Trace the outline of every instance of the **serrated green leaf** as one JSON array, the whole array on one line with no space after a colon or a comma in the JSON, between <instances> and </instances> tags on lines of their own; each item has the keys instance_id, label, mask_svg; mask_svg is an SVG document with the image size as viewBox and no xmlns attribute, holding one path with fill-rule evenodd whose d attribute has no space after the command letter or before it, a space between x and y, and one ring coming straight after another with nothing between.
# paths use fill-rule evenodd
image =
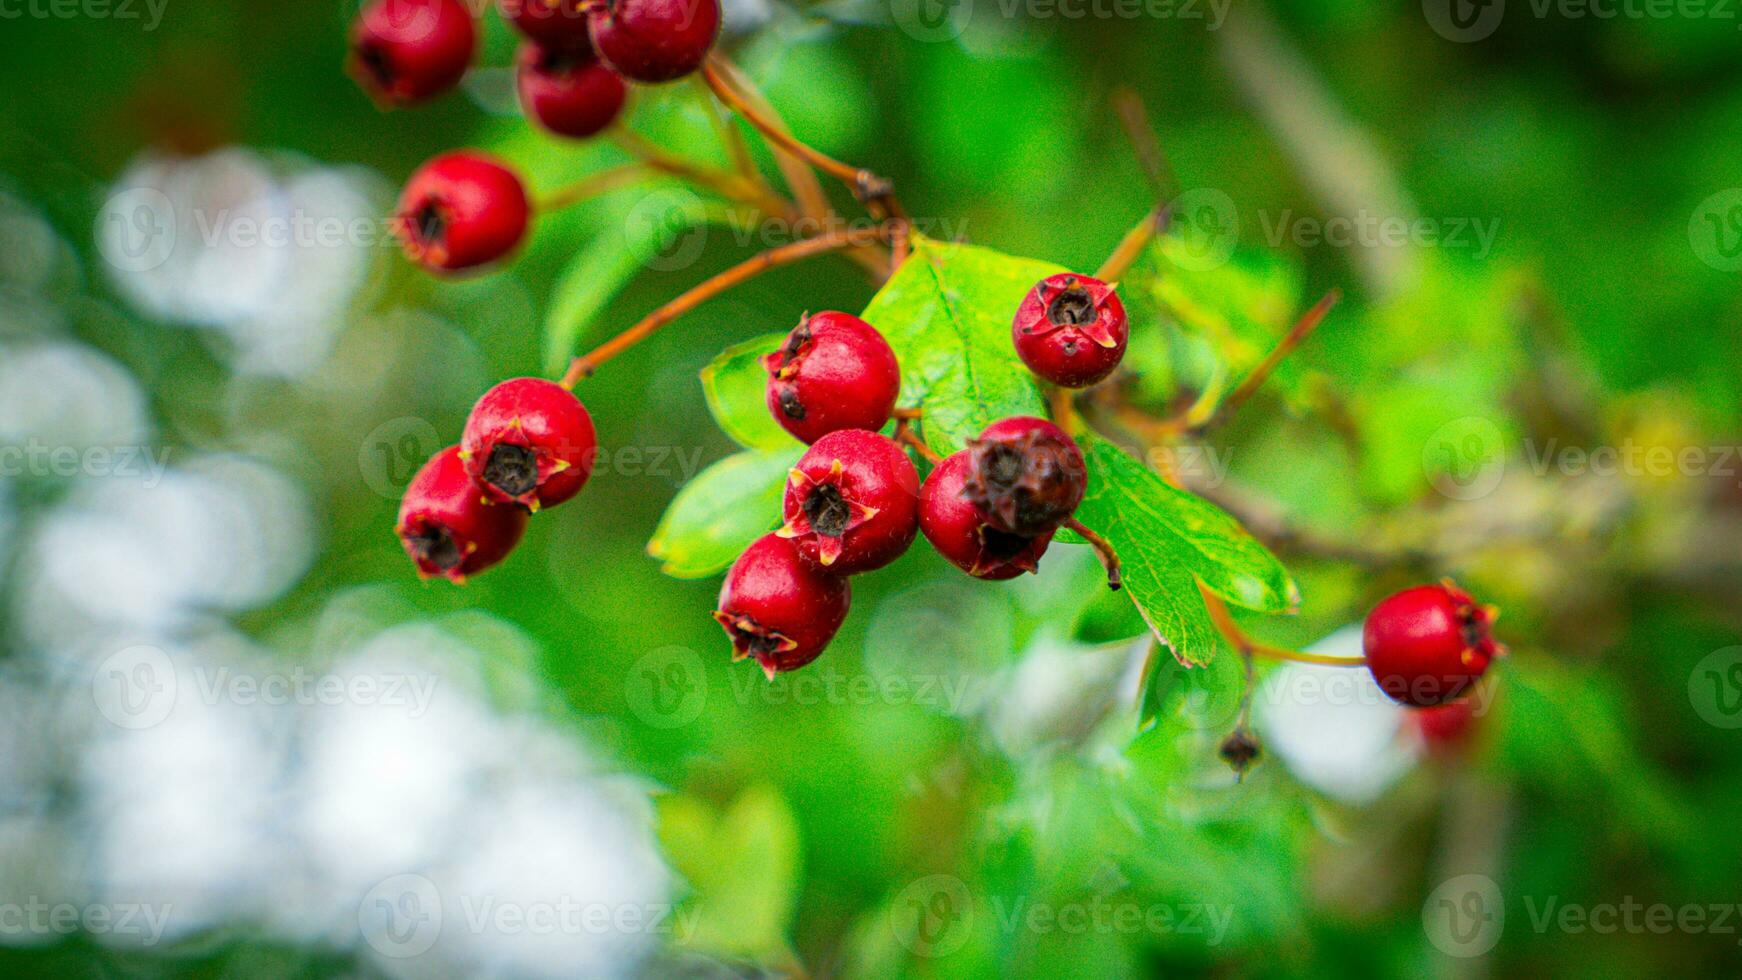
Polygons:
<instances>
[{"instance_id":1,"label":"serrated green leaf","mask_svg":"<svg viewBox=\"0 0 1742 980\"><path fill-rule=\"evenodd\" d=\"M650 555L663 562L663 572L678 578L703 578L724 570L747 546L779 523L780 505L787 474L805 449L794 441L790 448L779 450L754 450L731 456L708 467L678 493L663 516L647 548Z\"/></svg>"},{"instance_id":2,"label":"serrated green leaf","mask_svg":"<svg viewBox=\"0 0 1742 980\"><path fill-rule=\"evenodd\" d=\"M1227 601L1244 608L1269 612L1289 611L1299 603L1299 590L1280 562L1230 516L1210 503L1172 486L1116 446L1091 432L1080 438L1088 465L1089 491L1076 516L1108 539L1121 558L1125 590L1150 626L1181 662L1200 666L1214 657L1217 636L1197 589L1197 581Z\"/></svg>"},{"instance_id":3,"label":"serrated green leaf","mask_svg":"<svg viewBox=\"0 0 1742 980\"><path fill-rule=\"evenodd\" d=\"M778 349L786 334L771 334L729 347L701 371L701 379L709 409L722 430L746 448L783 449L797 445L797 441L778 424L772 416L765 401L767 374L760 362L761 357Z\"/></svg>"},{"instance_id":4,"label":"serrated green leaf","mask_svg":"<svg viewBox=\"0 0 1742 980\"><path fill-rule=\"evenodd\" d=\"M913 255L876 295L862 316L885 335L896 353L902 370L902 406L923 408L925 441L935 450L946 455L956 451L993 421L1013 415L1044 415L1043 401L1032 377L1016 355L1010 336L1011 321L1024 296L1044 277L1066 270L1040 261L1008 256L982 247L945 243L916 236Z\"/></svg>"}]
</instances>

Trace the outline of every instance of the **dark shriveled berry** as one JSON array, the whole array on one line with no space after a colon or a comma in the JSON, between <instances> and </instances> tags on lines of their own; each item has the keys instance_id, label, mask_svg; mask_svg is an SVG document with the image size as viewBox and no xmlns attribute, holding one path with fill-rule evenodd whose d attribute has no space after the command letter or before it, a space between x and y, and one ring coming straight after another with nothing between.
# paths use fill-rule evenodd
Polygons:
<instances>
[{"instance_id":1,"label":"dark shriveled berry","mask_svg":"<svg viewBox=\"0 0 1742 980\"><path fill-rule=\"evenodd\" d=\"M963 450L952 455L936 466L927 478L921 492L919 520L922 533L943 557L971 576L986 580L1006 580L1028 572L1035 572L1053 537L1052 531L1033 537L1025 537L998 530L989 524L985 514L963 496L963 486L971 468L970 455Z\"/></svg>"},{"instance_id":2,"label":"dark shriveled berry","mask_svg":"<svg viewBox=\"0 0 1742 980\"><path fill-rule=\"evenodd\" d=\"M414 261L434 271L453 271L475 267L497 260L512 251L524 237L530 218L530 206L521 180L495 157L476 151L459 151L441 155L424 164L409 180L401 196L394 223L404 251Z\"/></svg>"},{"instance_id":3,"label":"dark shriveled berry","mask_svg":"<svg viewBox=\"0 0 1742 980\"><path fill-rule=\"evenodd\" d=\"M849 575L884 567L904 554L918 531L919 478L913 464L897 443L876 433L862 430L842 430L820 438L790 473L783 503L784 525L776 534L793 541L803 559L836 574Z\"/></svg>"},{"instance_id":4,"label":"dark shriveled berry","mask_svg":"<svg viewBox=\"0 0 1742 980\"><path fill-rule=\"evenodd\" d=\"M518 56L517 88L523 112L551 133L577 139L593 136L605 129L618 117L627 95L623 80L601 64L588 48L563 49L530 43L523 44Z\"/></svg>"},{"instance_id":5,"label":"dark shriveled berry","mask_svg":"<svg viewBox=\"0 0 1742 980\"><path fill-rule=\"evenodd\" d=\"M1125 353L1129 337L1128 317L1112 286L1092 277L1063 273L1049 277L1035 286L1020 306L1013 321L1012 338L1020 357L1035 374L1062 387L1083 388L1103 380L1117 368Z\"/></svg>"},{"instance_id":6,"label":"dark shriveled berry","mask_svg":"<svg viewBox=\"0 0 1742 980\"><path fill-rule=\"evenodd\" d=\"M532 511L562 503L578 494L589 478L597 453L596 434L589 412L573 394L556 383L540 378L518 378L499 383L479 399L468 417L461 443L466 469L483 493L495 501L518 504Z\"/></svg>"},{"instance_id":7,"label":"dark shriveled berry","mask_svg":"<svg viewBox=\"0 0 1742 980\"><path fill-rule=\"evenodd\" d=\"M1061 429L1047 420L1031 417L1015 417L996 422L968 444L971 466L963 490L964 496L986 515L993 528L1029 538L1052 532L1073 515L1086 493L1086 465L1080 449Z\"/></svg>"},{"instance_id":8,"label":"dark shriveled berry","mask_svg":"<svg viewBox=\"0 0 1742 980\"><path fill-rule=\"evenodd\" d=\"M1379 686L1396 701L1420 707L1442 704L1461 697L1485 672L1493 658L1502 651L1490 633L1494 611L1476 603L1472 597L1448 581L1441 584L1414 587L1395 594L1380 602L1368 615L1362 635L1368 667Z\"/></svg>"},{"instance_id":9,"label":"dark shriveled berry","mask_svg":"<svg viewBox=\"0 0 1742 980\"><path fill-rule=\"evenodd\" d=\"M779 350L761 359L768 374L766 402L775 420L796 438L809 444L829 433L846 429L879 430L889 421L900 390L900 371L894 352L883 336L865 321L845 313L825 312L806 317L789 335Z\"/></svg>"},{"instance_id":10,"label":"dark shriveled berry","mask_svg":"<svg viewBox=\"0 0 1742 980\"><path fill-rule=\"evenodd\" d=\"M715 617L732 641L735 661L754 657L771 681L777 672L792 671L808 664L821 654L844 621L850 606L850 588L846 579L817 569L802 559L791 542L770 533L752 544L734 563L723 584Z\"/></svg>"},{"instance_id":11,"label":"dark shriveled berry","mask_svg":"<svg viewBox=\"0 0 1742 980\"><path fill-rule=\"evenodd\" d=\"M718 35L721 18L719 0L599 0L589 20L593 46L607 65L626 78L646 84L673 80L695 71L703 62Z\"/></svg>"},{"instance_id":12,"label":"dark shriveled berry","mask_svg":"<svg viewBox=\"0 0 1742 980\"><path fill-rule=\"evenodd\" d=\"M382 107L402 106L424 101L455 87L467 71L476 46L476 27L470 13L461 0L377 0L364 8L351 30L350 72Z\"/></svg>"},{"instance_id":13,"label":"dark shriveled berry","mask_svg":"<svg viewBox=\"0 0 1742 980\"><path fill-rule=\"evenodd\" d=\"M458 445L437 452L414 476L403 497L395 531L423 577L441 576L457 583L501 561L519 543L527 520L525 512L516 506L488 502L466 473Z\"/></svg>"}]
</instances>

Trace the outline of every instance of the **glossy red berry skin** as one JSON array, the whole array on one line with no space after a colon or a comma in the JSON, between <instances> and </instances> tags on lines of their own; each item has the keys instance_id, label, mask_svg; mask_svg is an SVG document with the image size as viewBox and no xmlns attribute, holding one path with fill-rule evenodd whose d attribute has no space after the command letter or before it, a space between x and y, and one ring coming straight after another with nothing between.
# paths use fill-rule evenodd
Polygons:
<instances>
[{"instance_id":1,"label":"glossy red berry skin","mask_svg":"<svg viewBox=\"0 0 1742 980\"><path fill-rule=\"evenodd\" d=\"M965 497L982 511L993 528L1025 538L1051 533L1073 515L1086 493L1086 466L1082 452L1064 431L1043 418L1020 416L997 421L968 443L971 464L964 486Z\"/></svg>"},{"instance_id":2,"label":"glossy red berry skin","mask_svg":"<svg viewBox=\"0 0 1742 980\"><path fill-rule=\"evenodd\" d=\"M807 561L840 576L882 568L903 555L917 534L919 485L918 473L902 448L889 438L864 430L842 430L820 438L790 472L783 504L784 525L776 534L793 541L800 555Z\"/></svg>"},{"instance_id":3,"label":"glossy red berry skin","mask_svg":"<svg viewBox=\"0 0 1742 980\"><path fill-rule=\"evenodd\" d=\"M1442 704L1460 697L1481 677L1500 650L1490 633L1493 611L1479 605L1466 593L1449 583L1408 588L1383 600L1369 613L1364 626L1364 648L1370 672L1383 690L1396 701L1420 707Z\"/></svg>"},{"instance_id":4,"label":"glossy red berry skin","mask_svg":"<svg viewBox=\"0 0 1742 980\"><path fill-rule=\"evenodd\" d=\"M568 50L527 43L522 45L518 56L517 89L524 113L545 129L558 135L578 139L596 135L616 120L624 105L626 88L622 79L604 67L588 49Z\"/></svg>"},{"instance_id":5,"label":"glossy red berry skin","mask_svg":"<svg viewBox=\"0 0 1742 980\"><path fill-rule=\"evenodd\" d=\"M477 44L477 27L462 0L377 0L364 8L351 28L349 68L354 77L379 104L386 107L403 106L424 101L456 87L468 69Z\"/></svg>"},{"instance_id":6,"label":"glossy red berry skin","mask_svg":"<svg viewBox=\"0 0 1742 980\"><path fill-rule=\"evenodd\" d=\"M718 36L721 19L719 0L605 0L590 17L590 34L595 49L605 63L623 77L642 83L657 83L677 79L698 69Z\"/></svg>"},{"instance_id":7,"label":"glossy red berry skin","mask_svg":"<svg viewBox=\"0 0 1742 980\"><path fill-rule=\"evenodd\" d=\"M849 429L879 430L890 420L900 389L900 369L892 348L878 331L860 318L840 312L824 312L809 316L793 330L779 349L761 360L769 375L765 400L775 420L796 438L810 445L831 432Z\"/></svg>"},{"instance_id":8,"label":"glossy red berry skin","mask_svg":"<svg viewBox=\"0 0 1742 980\"><path fill-rule=\"evenodd\" d=\"M985 514L965 498L963 489L972 467L971 455L964 450L948 457L934 468L923 485L920 503L920 529L927 539L944 558L971 576L986 580L1006 580L1037 569L1038 563L1050 545L1053 535L1050 531L1034 537L1023 537L998 530L989 524Z\"/></svg>"},{"instance_id":9,"label":"glossy red berry skin","mask_svg":"<svg viewBox=\"0 0 1742 980\"><path fill-rule=\"evenodd\" d=\"M477 151L459 151L436 157L417 170L403 190L394 221L404 252L414 261L434 271L457 271L490 263L510 253L524 237L530 218L530 205L520 178L494 157Z\"/></svg>"},{"instance_id":10,"label":"glossy red berry skin","mask_svg":"<svg viewBox=\"0 0 1742 980\"><path fill-rule=\"evenodd\" d=\"M771 681L776 673L798 669L815 660L831 641L846 617L850 604L850 587L846 579L820 570L800 558L792 542L769 533L755 542L734 562L722 586L716 617L733 643L735 661L754 657Z\"/></svg>"},{"instance_id":11,"label":"glossy red berry skin","mask_svg":"<svg viewBox=\"0 0 1742 980\"><path fill-rule=\"evenodd\" d=\"M453 446L440 451L422 467L405 490L395 531L423 577L441 576L457 583L502 561L520 541L526 524L526 513L516 506L489 503L467 474L459 455L461 447Z\"/></svg>"},{"instance_id":12,"label":"glossy red berry skin","mask_svg":"<svg viewBox=\"0 0 1742 980\"><path fill-rule=\"evenodd\" d=\"M1055 384L1070 388L1081 388L1095 384L1110 375L1122 361L1130 338L1126 310L1110 285L1092 277L1061 273L1041 281L1024 299L1014 319L1012 331L1014 345L1023 361L1035 374Z\"/></svg>"},{"instance_id":13,"label":"glossy red berry skin","mask_svg":"<svg viewBox=\"0 0 1742 980\"><path fill-rule=\"evenodd\" d=\"M526 38L544 47L576 51L591 51L588 33L588 16L581 0L498 0L497 4L502 16Z\"/></svg>"},{"instance_id":14,"label":"glossy red berry skin","mask_svg":"<svg viewBox=\"0 0 1742 980\"><path fill-rule=\"evenodd\" d=\"M528 377L503 381L484 394L471 410L462 437L461 446L466 469L481 491L494 501L518 504L532 511L560 504L577 495L590 477L597 453L596 433L589 413L572 392L549 380Z\"/></svg>"}]
</instances>

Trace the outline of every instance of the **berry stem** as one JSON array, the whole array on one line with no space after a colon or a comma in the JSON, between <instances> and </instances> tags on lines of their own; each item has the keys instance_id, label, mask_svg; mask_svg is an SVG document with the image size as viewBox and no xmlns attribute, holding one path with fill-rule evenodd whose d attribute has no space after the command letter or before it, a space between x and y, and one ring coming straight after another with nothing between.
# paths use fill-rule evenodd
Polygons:
<instances>
[{"instance_id":1,"label":"berry stem","mask_svg":"<svg viewBox=\"0 0 1742 980\"><path fill-rule=\"evenodd\" d=\"M1159 138L1152 126L1141 98L1133 88L1122 86L1113 93L1114 107L1158 203L1157 211L1165 211L1168 203L1175 196L1176 182ZM1105 280L1106 276L1096 276Z\"/></svg>"},{"instance_id":2,"label":"berry stem","mask_svg":"<svg viewBox=\"0 0 1742 980\"><path fill-rule=\"evenodd\" d=\"M1340 290L1332 289L1301 317L1265 358L1221 403L1214 414L1201 427L1211 424L1220 418L1230 417L1254 393L1258 390L1287 356L1316 329L1342 296Z\"/></svg>"},{"instance_id":3,"label":"berry stem","mask_svg":"<svg viewBox=\"0 0 1742 980\"><path fill-rule=\"evenodd\" d=\"M631 347L663 326L711 298L768 270L814 256L850 248L857 244L859 236L847 231L837 231L767 250L699 284L657 309L642 320L586 355L574 358L560 382L565 388L571 388L582 379L591 376L597 367Z\"/></svg>"},{"instance_id":4,"label":"berry stem","mask_svg":"<svg viewBox=\"0 0 1742 980\"><path fill-rule=\"evenodd\" d=\"M1108 282L1113 282L1123 275L1140 256L1145 248L1161 234L1165 232L1171 214L1167 205L1159 205L1143 217L1122 239L1114 251L1095 274L1095 278Z\"/></svg>"},{"instance_id":5,"label":"berry stem","mask_svg":"<svg viewBox=\"0 0 1742 980\"><path fill-rule=\"evenodd\" d=\"M923 410L918 408L902 408L898 407L892 410L892 416L898 420L916 421L923 418Z\"/></svg>"},{"instance_id":6,"label":"berry stem","mask_svg":"<svg viewBox=\"0 0 1742 980\"><path fill-rule=\"evenodd\" d=\"M1075 532L1086 540L1095 550L1106 570L1109 589L1118 592L1122 587L1121 563L1113 546L1102 536L1084 525L1073 517L1064 521L1064 526Z\"/></svg>"},{"instance_id":7,"label":"berry stem","mask_svg":"<svg viewBox=\"0 0 1742 980\"><path fill-rule=\"evenodd\" d=\"M822 153L792 136L785 128L747 100L727 78L722 60L716 55L710 55L702 67L703 77L719 99L763 134L766 139L794 154L812 166L847 185L861 202L878 217L905 218L905 213L893 193L888 181L868 170L857 168Z\"/></svg>"},{"instance_id":8,"label":"berry stem","mask_svg":"<svg viewBox=\"0 0 1742 980\"><path fill-rule=\"evenodd\" d=\"M626 127L618 126L611 131L611 138L624 150L652 169L669 174L714 191L724 197L756 208L772 217L789 216L793 213L793 204L764 186L760 188L740 175L699 165L670 153Z\"/></svg>"},{"instance_id":9,"label":"berry stem","mask_svg":"<svg viewBox=\"0 0 1742 980\"><path fill-rule=\"evenodd\" d=\"M575 205L604 194L631 185L655 172L655 168L643 162L635 162L622 165L594 173L554 191L537 201L536 209L541 212L551 212Z\"/></svg>"},{"instance_id":10,"label":"berry stem","mask_svg":"<svg viewBox=\"0 0 1742 980\"><path fill-rule=\"evenodd\" d=\"M894 437L897 442L910 446L924 458L934 465L942 463L944 458L929 447L921 437L911 429L911 418L896 414L897 421ZM897 410L898 413L904 410Z\"/></svg>"},{"instance_id":11,"label":"berry stem","mask_svg":"<svg viewBox=\"0 0 1742 980\"><path fill-rule=\"evenodd\" d=\"M779 145L772 145L771 150L778 166L805 216L818 221L833 217L833 212L814 171L801 157ZM714 57L718 70L739 94L771 124L790 136L790 130L773 107L749 78L724 56L716 53ZM704 74L697 80L712 93L712 86ZM711 94L715 104L730 109L724 101Z\"/></svg>"},{"instance_id":12,"label":"berry stem","mask_svg":"<svg viewBox=\"0 0 1742 980\"><path fill-rule=\"evenodd\" d=\"M705 82L697 76L692 76L701 92L707 115L725 149L732 160L734 172L746 181L756 184L769 193L775 193L754 164L747 142L728 114L722 111L720 104L709 92Z\"/></svg>"},{"instance_id":13,"label":"berry stem","mask_svg":"<svg viewBox=\"0 0 1742 980\"><path fill-rule=\"evenodd\" d=\"M1244 656L1251 656L1325 666L1344 667L1365 667L1365 658L1352 658L1310 653L1272 646L1255 641L1238 626L1225 603L1200 582L1198 587L1210 617L1217 630Z\"/></svg>"}]
</instances>

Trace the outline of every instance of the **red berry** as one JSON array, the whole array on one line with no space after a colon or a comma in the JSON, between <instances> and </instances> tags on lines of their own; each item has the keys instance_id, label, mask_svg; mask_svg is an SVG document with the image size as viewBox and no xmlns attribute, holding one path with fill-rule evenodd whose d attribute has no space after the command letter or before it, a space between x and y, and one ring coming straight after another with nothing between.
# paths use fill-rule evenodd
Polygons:
<instances>
[{"instance_id":1,"label":"red berry","mask_svg":"<svg viewBox=\"0 0 1742 980\"><path fill-rule=\"evenodd\" d=\"M994 528L1026 538L1051 533L1074 514L1086 491L1086 465L1081 451L1065 432L1047 420L1031 417L1013 417L996 422L967 444L972 464L963 489L965 497L985 514Z\"/></svg>"},{"instance_id":2,"label":"red berry","mask_svg":"<svg viewBox=\"0 0 1742 980\"><path fill-rule=\"evenodd\" d=\"M1435 706L1422 708L1407 712L1409 719L1420 735L1424 746L1430 755L1441 757L1455 757L1462 754L1469 746L1476 733L1477 721L1474 704L1468 698Z\"/></svg>"},{"instance_id":3,"label":"red berry","mask_svg":"<svg viewBox=\"0 0 1742 980\"><path fill-rule=\"evenodd\" d=\"M377 0L365 7L351 29L351 72L380 104L391 106L406 105L423 101L453 88L464 76L476 47L476 28L470 13L462 0Z\"/></svg>"},{"instance_id":4,"label":"red berry","mask_svg":"<svg viewBox=\"0 0 1742 980\"><path fill-rule=\"evenodd\" d=\"M523 238L529 221L530 206L520 179L496 158L476 151L457 151L434 158L416 171L402 193L395 221L405 251L412 260L434 270L454 270L470 268L496 260L513 250Z\"/></svg>"},{"instance_id":5,"label":"red berry","mask_svg":"<svg viewBox=\"0 0 1742 980\"><path fill-rule=\"evenodd\" d=\"M1493 610L1478 605L1470 596L1448 582L1406 589L1380 602L1367 617L1364 629L1364 646L1369 669L1384 692L1399 702L1417 706L1439 705L1461 696L1484 672L1500 649L1490 634Z\"/></svg>"},{"instance_id":6,"label":"red berry","mask_svg":"<svg viewBox=\"0 0 1742 980\"><path fill-rule=\"evenodd\" d=\"M917 534L919 481L914 465L896 442L879 434L862 430L841 430L819 439L791 471L782 507L786 525L776 533L793 541L802 558L842 576L885 567L905 552Z\"/></svg>"},{"instance_id":7,"label":"red berry","mask_svg":"<svg viewBox=\"0 0 1742 980\"><path fill-rule=\"evenodd\" d=\"M593 12L589 25L593 45L607 65L624 77L646 83L669 81L691 73L701 65L717 36L721 20L719 0L604 0Z\"/></svg>"},{"instance_id":8,"label":"red berry","mask_svg":"<svg viewBox=\"0 0 1742 980\"><path fill-rule=\"evenodd\" d=\"M985 514L964 497L963 488L972 468L970 453L963 451L951 455L933 469L922 488L919 517L921 531L941 555L971 576L988 580L1006 580L1036 569L1052 540L1050 531L1034 537L1014 535L991 526Z\"/></svg>"},{"instance_id":9,"label":"red berry","mask_svg":"<svg viewBox=\"0 0 1742 980\"><path fill-rule=\"evenodd\" d=\"M769 375L766 402L777 423L807 445L832 432L847 429L879 430L888 422L900 391L900 371L894 352L882 335L865 321L845 313L825 312L806 317L792 332L779 350L762 358Z\"/></svg>"},{"instance_id":10,"label":"red berry","mask_svg":"<svg viewBox=\"0 0 1742 980\"><path fill-rule=\"evenodd\" d=\"M623 80L601 64L590 50L548 47L529 42L522 45L518 57L517 85L521 104L527 116L555 134L575 138L590 137L605 129L617 118L624 104L626 89Z\"/></svg>"},{"instance_id":11,"label":"red berry","mask_svg":"<svg viewBox=\"0 0 1742 980\"><path fill-rule=\"evenodd\" d=\"M501 382L482 396L469 414L461 442L466 469L479 488L494 501L517 503L533 511L560 504L576 495L588 481L596 456L596 434L589 412L571 392L552 381L527 377Z\"/></svg>"},{"instance_id":12,"label":"red berry","mask_svg":"<svg viewBox=\"0 0 1742 980\"><path fill-rule=\"evenodd\" d=\"M504 18L527 38L543 46L580 51L591 51L587 22L588 18L582 0L498 0L498 6Z\"/></svg>"},{"instance_id":13,"label":"red berry","mask_svg":"<svg viewBox=\"0 0 1742 980\"><path fill-rule=\"evenodd\" d=\"M516 506L488 503L467 474L457 445L441 450L422 467L405 490L398 518L397 533L422 576L444 576L457 583L500 562L519 543L527 520L525 512Z\"/></svg>"},{"instance_id":14,"label":"red berry","mask_svg":"<svg viewBox=\"0 0 1742 980\"><path fill-rule=\"evenodd\" d=\"M1106 378L1120 364L1128 344L1129 328L1125 309L1110 285L1090 277L1063 273L1051 276L1037 284L1020 305L1013 322L1012 335L1015 346L1024 363L1037 375L1062 387L1084 388Z\"/></svg>"},{"instance_id":15,"label":"red berry","mask_svg":"<svg viewBox=\"0 0 1742 980\"><path fill-rule=\"evenodd\" d=\"M756 541L734 562L722 586L716 617L733 643L735 661L753 656L771 680L777 672L795 670L815 660L830 642L848 613L851 589L846 579L817 569L802 560L792 542L770 533Z\"/></svg>"}]
</instances>

